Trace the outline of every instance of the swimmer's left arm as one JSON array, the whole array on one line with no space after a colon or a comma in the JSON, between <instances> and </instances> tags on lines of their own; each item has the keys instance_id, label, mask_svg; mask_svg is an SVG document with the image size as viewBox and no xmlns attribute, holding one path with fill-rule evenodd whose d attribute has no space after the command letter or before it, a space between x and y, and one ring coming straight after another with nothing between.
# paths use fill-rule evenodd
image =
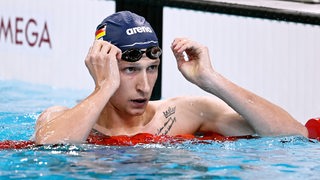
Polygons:
<instances>
[{"instance_id":1,"label":"swimmer's left arm","mask_svg":"<svg viewBox=\"0 0 320 180\"><path fill-rule=\"evenodd\" d=\"M187 80L195 84L204 90L218 97L226 103L240 115L253 128L255 132L262 136L283 135L302 135L307 137L308 133L306 128L283 109L276 105L235 84L227 79L217 72L215 70L212 66L207 47L190 40L183 38L176 38L172 44L172 50L177 60L178 68ZM183 52L187 54L189 60L185 60ZM229 118L233 116L225 116Z\"/></svg>"},{"instance_id":2,"label":"swimmer's left arm","mask_svg":"<svg viewBox=\"0 0 320 180\"><path fill-rule=\"evenodd\" d=\"M199 124L197 132L213 132L218 133L225 136L243 136L256 134L254 130L247 121L224 102L220 99L214 96L189 96L184 98L183 99L184 103L181 103L186 111L184 114L188 114L186 115L193 118L184 118L184 121L188 120L193 121L197 121ZM196 122L187 122L191 124ZM193 107L188 106L189 103Z\"/></svg>"}]
</instances>

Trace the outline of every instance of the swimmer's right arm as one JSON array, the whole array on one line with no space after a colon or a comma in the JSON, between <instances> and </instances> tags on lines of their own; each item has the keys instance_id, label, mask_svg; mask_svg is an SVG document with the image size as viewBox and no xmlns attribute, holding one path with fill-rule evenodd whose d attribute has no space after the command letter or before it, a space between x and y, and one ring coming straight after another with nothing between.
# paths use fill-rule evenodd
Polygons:
<instances>
[{"instance_id":1,"label":"swimmer's right arm","mask_svg":"<svg viewBox=\"0 0 320 180\"><path fill-rule=\"evenodd\" d=\"M103 110L110 98L118 88L120 84L120 78L117 59L121 59L121 50L105 41L96 40L90 49L85 61L87 67L95 83L95 90L84 100L72 108L54 107L48 109L40 115L37 121L35 131L35 140L37 144L75 143L83 143L86 139L95 123L98 119L102 110Z\"/></svg>"}]
</instances>

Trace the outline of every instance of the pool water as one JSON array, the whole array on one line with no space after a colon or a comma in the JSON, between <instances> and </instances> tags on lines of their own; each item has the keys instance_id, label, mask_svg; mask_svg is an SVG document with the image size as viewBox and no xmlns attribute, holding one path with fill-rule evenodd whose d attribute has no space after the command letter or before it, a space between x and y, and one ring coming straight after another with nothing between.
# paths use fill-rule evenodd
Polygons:
<instances>
[{"instance_id":1,"label":"pool water","mask_svg":"<svg viewBox=\"0 0 320 180\"><path fill-rule=\"evenodd\" d=\"M156 144L144 144L132 146L102 146L86 144L76 145L64 145L38 146L31 149L18 149L0 150L0 179L16 178L35 179L150 179L285 179L318 179L320 174L320 142L297 136L288 136L288 137L245 139L224 142L208 141L204 143L196 143L192 141L187 141L177 144L168 143ZM9 140L29 140L32 135L36 119L42 110L53 105L63 105L71 107L79 100L85 97L88 91L52 88L47 86L32 84L16 81L0 81L0 141Z\"/></svg>"}]
</instances>

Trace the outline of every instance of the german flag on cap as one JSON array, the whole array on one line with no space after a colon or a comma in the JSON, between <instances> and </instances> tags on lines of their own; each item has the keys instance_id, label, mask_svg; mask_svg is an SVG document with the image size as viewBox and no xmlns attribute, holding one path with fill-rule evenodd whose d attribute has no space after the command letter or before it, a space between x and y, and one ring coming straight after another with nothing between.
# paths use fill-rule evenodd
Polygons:
<instances>
[{"instance_id":1,"label":"german flag on cap","mask_svg":"<svg viewBox=\"0 0 320 180\"><path fill-rule=\"evenodd\" d=\"M104 28L97 30L95 34L95 39L97 40L106 35L105 28L104 26Z\"/></svg>"}]
</instances>

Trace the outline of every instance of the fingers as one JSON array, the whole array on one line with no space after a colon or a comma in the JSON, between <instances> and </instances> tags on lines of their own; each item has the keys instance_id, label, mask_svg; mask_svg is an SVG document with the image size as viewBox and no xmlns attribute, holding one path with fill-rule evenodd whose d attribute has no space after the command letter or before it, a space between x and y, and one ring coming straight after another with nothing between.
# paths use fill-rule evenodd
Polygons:
<instances>
[{"instance_id":1,"label":"fingers","mask_svg":"<svg viewBox=\"0 0 320 180\"><path fill-rule=\"evenodd\" d=\"M95 40L93 44L90 48L85 61L87 66L89 62L94 63L98 63L98 61L104 61L108 59L112 59L112 57L116 57L117 60L121 59L121 50L108 42L100 40Z\"/></svg>"},{"instance_id":2,"label":"fingers","mask_svg":"<svg viewBox=\"0 0 320 180\"><path fill-rule=\"evenodd\" d=\"M88 53L85 59L85 64L87 67L88 68L89 67L89 63L90 55L92 51L92 46L90 46Z\"/></svg>"},{"instance_id":3,"label":"fingers","mask_svg":"<svg viewBox=\"0 0 320 180\"><path fill-rule=\"evenodd\" d=\"M92 46L92 50L91 53L96 54L96 53L100 53L103 47L103 41L101 40L95 40Z\"/></svg>"},{"instance_id":4,"label":"fingers","mask_svg":"<svg viewBox=\"0 0 320 180\"><path fill-rule=\"evenodd\" d=\"M189 39L183 38L177 38L172 42L172 46L171 46L173 51L176 53L182 53L187 49L192 47L191 41Z\"/></svg>"},{"instance_id":5,"label":"fingers","mask_svg":"<svg viewBox=\"0 0 320 180\"><path fill-rule=\"evenodd\" d=\"M122 59L121 58L122 53L120 49L113 45L112 44L112 48L110 48L108 52L111 56L112 55L116 56L117 61L118 60Z\"/></svg>"},{"instance_id":6,"label":"fingers","mask_svg":"<svg viewBox=\"0 0 320 180\"><path fill-rule=\"evenodd\" d=\"M186 48L186 44L187 42L186 40L181 38L178 38L176 39L172 42L171 47L173 53L175 57L178 62L180 61L184 61L185 59L183 52L184 52Z\"/></svg>"},{"instance_id":7,"label":"fingers","mask_svg":"<svg viewBox=\"0 0 320 180\"><path fill-rule=\"evenodd\" d=\"M102 53L102 55L108 55L115 56L115 51L111 49L115 49L115 46L111 45L112 44L105 42L107 41L103 41L99 40L102 42L98 42L97 52L98 51L100 52L98 53ZM99 47L101 46L100 51L99 51Z\"/></svg>"},{"instance_id":8,"label":"fingers","mask_svg":"<svg viewBox=\"0 0 320 180\"><path fill-rule=\"evenodd\" d=\"M95 54L107 55L116 56L119 54L121 54L121 50L115 46L106 41L99 40L95 40L97 41L94 41L94 43L92 47L92 53Z\"/></svg>"},{"instance_id":9,"label":"fingers","mask_svg":"<svg viewBox=\"0 0 320 180\"><path fill-rule=\"evenodd\" d=\"M95 40L90 48L86 58L85 60L85 64L95 82L96 86L101 84L105 79L109 80L111 75L110 76L110 72L116 71L118 71L118 61L116 61L121 59L121 50L108 42L100 40ZM117 76L117 72L113 74Z\"/></svg>"},{"instance_id":10,"label":"fingers","mask_svg":"<svg viewBox=\"0 0 320 180\"><path fill-rule=\"evenodd\" d=\"M172 46L171 47L174 53L181 53L189 51L195 50L199 48L199 44L198 44L195 42L189 39L185 38L177 38L172 42Z\"/></svg>"},{"instance_id":11,"label":"fingers","mask_svg":"<svg viewBox=\"0 0 320 180\"><path fill-rule=\"evenodd\" d=\"M106 41L100 40L95 40L93 44L90 49L91 49L91 53L102 53L106 54L117 55L119 53L121 53L121 50L112 44Z\"/></svg>"},{"instance_id":12,"label":"fingers","mask_svg":"<svg viewBox=\"0 0 320 180\"><path fill-rule=\"evenodd\" d=\"M199 55L201 52L202 46L194 41L192 41L186 38L176 38L173 42L171 47L174 54L178 62L179 61L187 61L192 60L199 59Z\"/></svg>"}]
</instances>

